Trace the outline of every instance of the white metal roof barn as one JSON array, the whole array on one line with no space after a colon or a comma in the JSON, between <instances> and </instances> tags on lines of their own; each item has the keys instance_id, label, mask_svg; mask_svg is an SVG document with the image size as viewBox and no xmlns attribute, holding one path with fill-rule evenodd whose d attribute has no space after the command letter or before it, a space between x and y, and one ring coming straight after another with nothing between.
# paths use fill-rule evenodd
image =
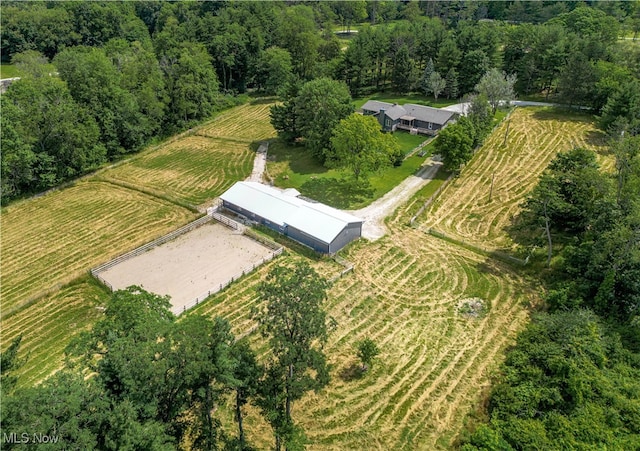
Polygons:
<instances>
[{"instance_id":1,"label":"white metal roof barn","mask_svg":"<svg viewBox=\"0 0 640 451\"><path fill-rule=\"evenodd\" d=\"M310 202L298 197L300 193L296 189L281 190L255 182L242 181L235 184L221 196L224 208L228 209L279 232L319 252L328 253L335 253L351 241L360 238L363 220L354 216L320 203Z\"/></svg>"}]
</instances>

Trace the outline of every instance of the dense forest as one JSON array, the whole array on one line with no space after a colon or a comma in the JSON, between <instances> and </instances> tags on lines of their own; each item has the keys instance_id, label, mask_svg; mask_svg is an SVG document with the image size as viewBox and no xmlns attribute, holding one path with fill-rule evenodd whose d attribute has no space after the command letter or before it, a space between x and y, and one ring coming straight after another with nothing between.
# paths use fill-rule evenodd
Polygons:
<instances>
[{"instance_id":1,"label":"dense forest","mask_svg":"<svg viewBox=\"0 0 640 451\"><path fill-rule=\"evenodd\" d=\"M216 111L247 101L250 96L278 96L281 100L271 118L282 139L302 142L319 161L330 160L341 147L333 129L354 110L350 99L385 91L467 99L491 72L504 75L520 98L549 101L589 110L608 137L607 147L616 160L613 174L601 171L592 152L579 148L557 155L515 219L511 233L516 243L548 249L547 258L524 269L543 284L545 302L509 352L486 404L462 439L462 449L633 449L640 446L640 72L640 6L639 2L507 1L196 2L147 1L143 2L2 2L1 59L19 67L21 77L0 96L1 182L2 203L55 187L211 117ZM306 327L287 338L270 325L291 312L267 310L253 312L274 356L260 364L245 341L237 341L224 321L191 316L178 322L168 310L167 300L133 289L115 294L101 322L69 348L67 367L38 387L17 390L12 373L18 365L19 339L1 354L2 429L30 425L44 431L65 431L67 445L83 449L174 449L179 445L195 449L251 449L243 437L242 408L249 401L258 406L273 429L276 447L302 449L304 433L291 421L291 402L327 384L326 361L316 345L326 339L326 318L319 307L327 283L302 266L291 281L275 271L259 290L266 305L301 287L309 294L306 312L294 311ZM446 130L437 146L466 149L463 161L491 129L489 98L474 96L474 113ZM234 398L238 436L226 436L212 412L225 396ZM314 129L298 126L321 95L336 100Z\"/></svg>"},{"instance_id":2,"label":"dense forest","mask_svg":"<svg viewBox=\"0 0 640 451\"><path fill-rule=\"evenodd\" d=\"M414 90L455 99L471 92L489 69L496 68L515 77L518 95L539 95L555 101L588 107L601 116L604 129L624 121L625 127L638 128L640 55L637 45L624 46L616 41L621 33L635 36L640 28L640 13L636 2L504 2L155 2L4 2L2 6L1 60L17 65L23 77L2 96L2 202L50 188L138 150L153 140L181 131L221 109L244 101L246 93L277 94L289 83L303 83L322 76L345 82L354 97L381 90L404 92ZM348 30L354 23L362 24L346 43L333 31Z\"/></svg>"}]
</instances>

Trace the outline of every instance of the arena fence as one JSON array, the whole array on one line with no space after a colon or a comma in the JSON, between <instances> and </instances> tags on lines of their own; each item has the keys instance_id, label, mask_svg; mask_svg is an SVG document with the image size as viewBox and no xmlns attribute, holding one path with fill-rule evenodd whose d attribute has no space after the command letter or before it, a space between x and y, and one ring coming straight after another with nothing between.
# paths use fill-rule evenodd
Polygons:
<instances>
[{"instance_id":1,"label":"arena fence","mask_svg":"<svg viewBox=\"0 0 640 451\"><path fill-rule=\"evenodd\" d=\"M172 232L124 254L123 254L108 262L91 269L89 273L106 286L112 291L114 291L112 286L100 276L100 274L116 265L142 254L145 253L154 248L170 241L207 223L211 221L212 215L208 214Z\"/></svg>"},{"instance_id":2,"label":"arena fence","mask_svg":"<svg viewBox=\"0 0 640 451\"><path fill-rule=\"evenodd\" d=\"M151 250L156 247L168 242L209 222L215 220L231 229L241 231L243 235L256 241L271 250L271 254L261 260L262 261L245 268L226 282L214 287L182 306L172 308L172 312L177 315L182 313L197 305L212 295L224 289L234 282L253 271L261 265L266 263L281 254L283 250L282 246L267 238L262 236L230 218L217 212L217 207L208 210L206 215L174 231L140 247L121 255L110 261L94 268L90 270L91 275L98 280L113 292L114 288L111 284L101 277L101 273L121 263Z\"/></svg>"}]
</instances>

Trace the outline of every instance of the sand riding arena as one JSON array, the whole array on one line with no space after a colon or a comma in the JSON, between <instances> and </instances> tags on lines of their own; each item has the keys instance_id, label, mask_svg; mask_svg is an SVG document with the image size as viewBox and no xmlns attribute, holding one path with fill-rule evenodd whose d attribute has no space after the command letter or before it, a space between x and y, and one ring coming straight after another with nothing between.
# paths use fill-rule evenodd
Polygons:
<instances>
[{"instance_id":1,"label":"sand riding arena","mask_svg":"<svg viewBox=\"0 0 640 451\"><path fill-rule=\"evenodd\" d=\"M283 249L278 245L257 235L242 225L216 212L211 211L204 217L184 227L100 266L91 270L92 274L113 291L136 285L152 293L170 296L173 313L179 314L197 304L281 253Z\"/></svg>"}]
</instances>

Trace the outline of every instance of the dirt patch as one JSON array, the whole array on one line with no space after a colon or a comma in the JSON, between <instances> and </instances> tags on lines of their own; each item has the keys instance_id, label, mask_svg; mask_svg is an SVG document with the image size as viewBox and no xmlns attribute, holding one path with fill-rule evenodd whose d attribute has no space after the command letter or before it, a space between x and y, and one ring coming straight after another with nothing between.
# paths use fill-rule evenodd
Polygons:
<instances>
[{"instance_id":1,"label":"dirt patch","mask_svg":"<svg viewBox=\"0 0 640 451\"><path fill-rule=\"evenodd\" d=\"M232 278L238 278L258 265L273 252L259 243L237 232L216 223L211 223L200 227L148 252L120 263L99 275L116 289L122 289L132 285L138 285L146 290L157 294L170 296L174 314L182 311L183 307L196 299L203 300L209 291L213 292Z\"/></svg>"},{"instance_id":2,"label":"dirt patch","mask_svg":"<svg viewBox=\"0 0 640 451\"><path fill-rule=\"evenodd\" d=\"M476 318L481 316L485 311L485 302L482 298L473 297L469 298L462 299L458 302L457 307L458 313L462 316L469 318Z\"/></svg>"}]
</instances>

